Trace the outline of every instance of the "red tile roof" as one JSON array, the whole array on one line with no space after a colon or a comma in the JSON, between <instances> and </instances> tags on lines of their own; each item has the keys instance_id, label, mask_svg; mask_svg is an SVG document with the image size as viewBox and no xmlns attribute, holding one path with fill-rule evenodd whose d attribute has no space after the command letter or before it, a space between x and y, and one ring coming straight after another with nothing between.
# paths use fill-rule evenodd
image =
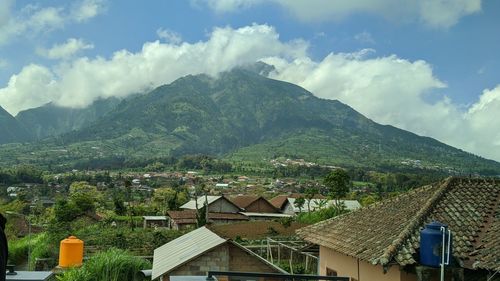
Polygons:
<instances>
[{"instance_id":1,"label":"red tile roof","mask_svg":"<svg viewBox=\"0 0 500 281\"><path fill-rule=\"evenodd\" d=\"M415 255L419 248L420 230L428 223L432 221L439 221L448 225L453 233L453 255L464 267L472 269L480 268L492 270L500 270L500 203L500 181L480 179L450 178L445 181L432 185L422 187L393 198L383 201L344 215L298 230L297 233L305 240L372 263L385 265L391 262L395 262L401 265L416 264Z\"/></svg>"},{"instance_id":2,"label":"red tile roof","mask_svg":"<svg viewBox=\"0 0 500 281\"><path fill-rule=\"evenodd\" d=\"M196 210L184 210L182 211L168 211L168 216L178 224L185 224L196 223ZM238 213L218 213L213 212L209 213L209 220L230 220L241 221L248 220L248 217Z\"/></svg>"},{"instance_id":3,"label":"red tile roof","mask_svg":"<svg viewBox=\"0 0 500 281\"><path fill-rule=\"evenodd\" d=\"M240 196L231 197L230 200L239 207L243 209L244 209L254 202L260 198L260 196L246 195L238 195Z\"/></svg>"}]
</instances>

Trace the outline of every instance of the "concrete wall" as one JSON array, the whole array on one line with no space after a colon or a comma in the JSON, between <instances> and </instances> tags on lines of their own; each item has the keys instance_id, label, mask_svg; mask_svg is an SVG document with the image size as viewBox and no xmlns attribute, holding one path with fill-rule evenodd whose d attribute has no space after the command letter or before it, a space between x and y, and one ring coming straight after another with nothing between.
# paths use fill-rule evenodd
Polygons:
<instances>
[{"instance_id":1,"label":"concrete wall","mask_svg":"<svg viewBox=\"0 0 500 281\"><path fill-rule=\"evenodd\" d=\"M285 204L285 208L284 206L283 211L284 214L295 215L295 212L293 207L289 202L288 200Z\"/></svg>"},{"instance_id":2,"label":"concrete wall","mask_svg":"<svg viewBox=\"0 0 500 281\"><path fill-rule=\"evenodd\" d=\"M238 213L240 210L234 205L224 198L220 198L214 202L209 205L209 212L228 213Z\"/></svg>"},{"instance_id":3,"label":"concrete wall","mask_svg":"<svg viewBox=\"0 0 500 281\"><path fill-rule=\"evenodd\" d=\"M382 266L378 265L374 266L368 263L346 255L337 252L322 246L320 246L320 275L326 275L328 268L337 272L338 276L349 277L353 278L353 280L362 281L409 281L412 279L402 279L403 275L398 266L393 266L389 268L388 272L384 274Z\"/></svg>"},{"instance_id":4,"label":"concrete wall","mask_svg":"<svg viewBox=\"0 0 500 281\"><path fill-rule=\"evenodd\" d=\"M229 248L227 243L205 253L199 257L177 268L168 274L171 276L201 276L206 275L209 270L222 271L229 271Z\"/></svg>"},{"instance_id":5,"label":"concrete wall","mask_svg":"<svg viewBox=\"0 0 500 281\"><path fill-rule=\"evenodd\" d=\"M256 257L236 246L232 244L229 244L229 270L232 271L248 272L271 273L280 273L278 270L262 261ZM275 281L271 278L254 278L254 279L247 277L241 278L233 277L228 280L233 281L247 280L270 281ZM281 280L275 280L278 281L283 281Z\"/></svg>"},{"instance_id":6,"label":"concrete wall","mask_svg":"<svg viewBox=\"0 0 500 281\"><path fill-rule=\"evenodd\" d=\"M278 273L279 271L265 263L256 257L250 254L238 247L230 243L226 243L207 252L195 259L175 269L168 274L162 277L161 281L169 281L168 276L206 276L208 271L230 271L253 272L274 273ZM237 278L229 278L222 276L223 277L216 277L221 281L233 280L237 281L241 279ZM248 278L244 278L244 280L251 280Z\"/></svg>"}]
</instances>

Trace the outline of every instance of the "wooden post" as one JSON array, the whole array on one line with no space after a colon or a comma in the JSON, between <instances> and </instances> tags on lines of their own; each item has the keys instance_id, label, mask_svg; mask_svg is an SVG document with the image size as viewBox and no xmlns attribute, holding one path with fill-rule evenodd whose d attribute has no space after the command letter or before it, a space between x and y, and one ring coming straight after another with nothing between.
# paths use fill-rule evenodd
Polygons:
<instances>
[{"instance_id":1,"label":"wooden post","mask_svg":"<svg viewBox=\"0 0 500 281\"><path fill-rule=\"evenodd\" d=\"M278 251L277 249L278 253L277 251L278 259L278 266L280 263L281 258L280 251L281 245L278 244Z\"/></svg>"},{"instance_id":2,"label":"wooden post","mask_svg":"<svg viewBox=\"0 0 500 281\"><path fill-rule=\"evenodd\" d=\"M307 274L308 269L309 257L310 256L306 255L305 262L305 270Z\"/></svg>"}]
</instances>

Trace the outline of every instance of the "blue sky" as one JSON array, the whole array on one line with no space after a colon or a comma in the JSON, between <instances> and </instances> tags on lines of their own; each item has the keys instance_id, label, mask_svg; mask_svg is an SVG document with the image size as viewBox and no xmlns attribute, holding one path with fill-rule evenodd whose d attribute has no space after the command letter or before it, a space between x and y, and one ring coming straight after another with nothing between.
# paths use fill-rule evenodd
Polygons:
<instances>
[{"instance_id":1,"label":"blue sky","mask_svg":"<svg viewBox=\"0 0 500 281\"><path fill-rule=\"evenodd\" d=\"M339 99L377 122L394 125L447 143L489 158L500 159L500 126L493 123L500 114L500 58L500 2L475 0L407 0L403 6L396 0L169 0L107 0L45 1L0 0L0 105L14 115L19 111L53 101L63 106L84 107L97 98L126 95L147 90L190 73L207 73L215 75L238 64L261 60L276 66L277 70L271 77L299 84L322 98Z\"/></svg>"}]
</instances>

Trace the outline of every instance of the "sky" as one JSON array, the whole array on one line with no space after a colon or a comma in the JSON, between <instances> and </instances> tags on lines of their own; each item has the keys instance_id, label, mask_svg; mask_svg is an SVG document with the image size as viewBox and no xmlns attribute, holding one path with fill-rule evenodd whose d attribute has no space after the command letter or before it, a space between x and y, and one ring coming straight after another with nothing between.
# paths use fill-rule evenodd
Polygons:
<instances>
[{"instance_id":1,"label":"sky","mask_svg":"<svg viewBox=\"0 0 500 281\"><path fill-rule=\"evenodd\" d=\"M276 70L268 75L272 78L295 83L321 98L340 100L378 123L391 125L423 135L487 158L500 161L500 91L500 0L405 0L403 6L400 0L87 0L48 0L38 1L16 0L0 0L0 105L12 114L50 102L69 107L85 107L98 98L121 97L143 92L189 74L207 73L214 76L238 65L261 61L274 65Z\"/></svg>"}]
</instances>

